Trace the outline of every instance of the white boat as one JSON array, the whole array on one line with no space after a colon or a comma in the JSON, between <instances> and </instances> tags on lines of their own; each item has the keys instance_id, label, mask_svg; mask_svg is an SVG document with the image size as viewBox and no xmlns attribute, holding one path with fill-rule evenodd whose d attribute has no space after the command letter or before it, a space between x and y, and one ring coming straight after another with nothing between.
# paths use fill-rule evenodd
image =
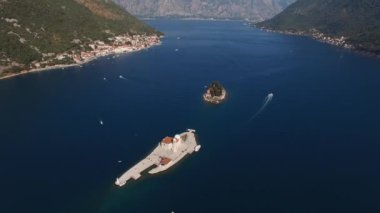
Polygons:
<instances>
[{"instance_id":1,"label":"white boat","mask_svg":"<svg viewBox=\"0 0 380 213\"><path fill-rule=\"evenodd\" d=\"M200 150L201 146L202 145L197 145L194 150L196 151L194 152L198 152Z\"/></svg>"},{"instance_id":2,"label":"white boat","mask_svg":"<svg viewBox=\"0 0 380 213\"><path fill-rule=\"evenodd\" d=\"M197 131L193 129L187 129L187 131L191 133L195 133Z\"/></svg>"},{"instance_id":3,"label":"white boat","mask_svg":"<svg viewBox=\"0 0 380 213\"><path fill-rule=\"evenodd\" d=\"M103 125L104 124L102 120L99 121L100 125Z\"/></svg>"}]
</instances>

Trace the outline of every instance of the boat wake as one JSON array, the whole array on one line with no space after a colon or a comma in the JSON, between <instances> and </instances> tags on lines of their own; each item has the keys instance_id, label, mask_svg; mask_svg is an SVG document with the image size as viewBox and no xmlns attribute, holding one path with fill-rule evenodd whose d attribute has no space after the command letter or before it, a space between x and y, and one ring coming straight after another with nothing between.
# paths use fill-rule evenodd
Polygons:
<instances>
[{"instance_id":1,"label":"boat wake","mask_svg":"<svg viewBox=\"0 0 380 213\"><path fill-rule=\"evenodd\" d=\"M127 78L123 77L125 76L119 75L119 78L125 80L127 80Z\"/></svg>"},{"instance_id":2,"label":"boat wake","mask_svg":"<svg viewBox=\"0 0 380 213\"><path fill-rule=\"evenodd\" d=\"M273 93L269 93L271 94L268 94L264 100L263 104L259 110L249 119L249 122L256 118L259 114L260 115L271 102L274 96Z\"/></svg>"}]
</instances>

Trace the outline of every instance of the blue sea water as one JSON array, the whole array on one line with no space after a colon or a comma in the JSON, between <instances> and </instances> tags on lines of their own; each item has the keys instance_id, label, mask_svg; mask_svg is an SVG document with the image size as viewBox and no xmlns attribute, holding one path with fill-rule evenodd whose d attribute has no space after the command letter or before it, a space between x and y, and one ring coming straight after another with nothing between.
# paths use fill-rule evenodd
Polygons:
<instances>
[{"instance_id":1,"label":"blue sea water","mask_svg":"<svg viewBox=\"0 0 380 213\"><path fill-rule=\"evenodd\" d=\"M380 212L380 82L380 60L353 53L306 38L262 32L237 21L199 21L153 20L148 22L166 34L161 45L148 50L115 58L107 57L92 62L81 67L30 74L0 81L0 212L63 212L117 213L122 212L248 212L289 213L322 212ZM153 149L161 138L183 131L188 128L196 128L202 149L163 174L148 176L119 188L114 185L115 178L141 159ZM228 101L218 106L207 105L201 98L205 85L216 79L220 80L229 92ZM273 99L260 114L252 119L269 93L273 93Z\"/></svg>"}]
</instances>

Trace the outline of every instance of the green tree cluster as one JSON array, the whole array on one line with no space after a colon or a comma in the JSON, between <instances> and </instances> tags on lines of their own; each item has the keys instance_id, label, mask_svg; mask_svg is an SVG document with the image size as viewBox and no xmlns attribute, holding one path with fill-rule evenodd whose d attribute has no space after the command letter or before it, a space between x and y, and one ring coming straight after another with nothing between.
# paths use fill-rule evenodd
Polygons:
<instances>
[{"instance_id":1,"label":"green tree cluster","mask_svg":"<svg viewBox=\"0 0 380 213\"><path fill-rule=\"evenodd\" d=\"M208 88L212 97L217 96L221 96L223 92L224 88L220 82L218 81L213 81L209 86Z\"/></svg>"}]
</instances>

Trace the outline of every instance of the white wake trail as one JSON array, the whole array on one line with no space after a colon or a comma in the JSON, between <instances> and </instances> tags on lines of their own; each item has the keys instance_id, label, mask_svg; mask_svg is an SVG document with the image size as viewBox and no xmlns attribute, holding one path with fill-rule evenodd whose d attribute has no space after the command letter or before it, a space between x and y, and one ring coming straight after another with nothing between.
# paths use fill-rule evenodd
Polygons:
<instances>
[{"instance_id":1,"label":"white wake trail","mask_svg":"<svg viewBox=\"0 0 380 213\"><path fill-rule=\"evenodd\" d=\"M264 111L266 107L270 104L274 96L273 93L269 93L271 94L268 94L264 100L263 104L259 110L248 120L251 121L254 119Z\"/></svg>"},{"instance_id":2,"label":"white wake trail","mask_svg":"<svg viewBox=\"0 0 380 213\"><path fill-rule=\"evenodd\" d=\"M119 78L124 80L128 80L128 79L121 75L119 75Z\"/></svg>"}]
</instances>

